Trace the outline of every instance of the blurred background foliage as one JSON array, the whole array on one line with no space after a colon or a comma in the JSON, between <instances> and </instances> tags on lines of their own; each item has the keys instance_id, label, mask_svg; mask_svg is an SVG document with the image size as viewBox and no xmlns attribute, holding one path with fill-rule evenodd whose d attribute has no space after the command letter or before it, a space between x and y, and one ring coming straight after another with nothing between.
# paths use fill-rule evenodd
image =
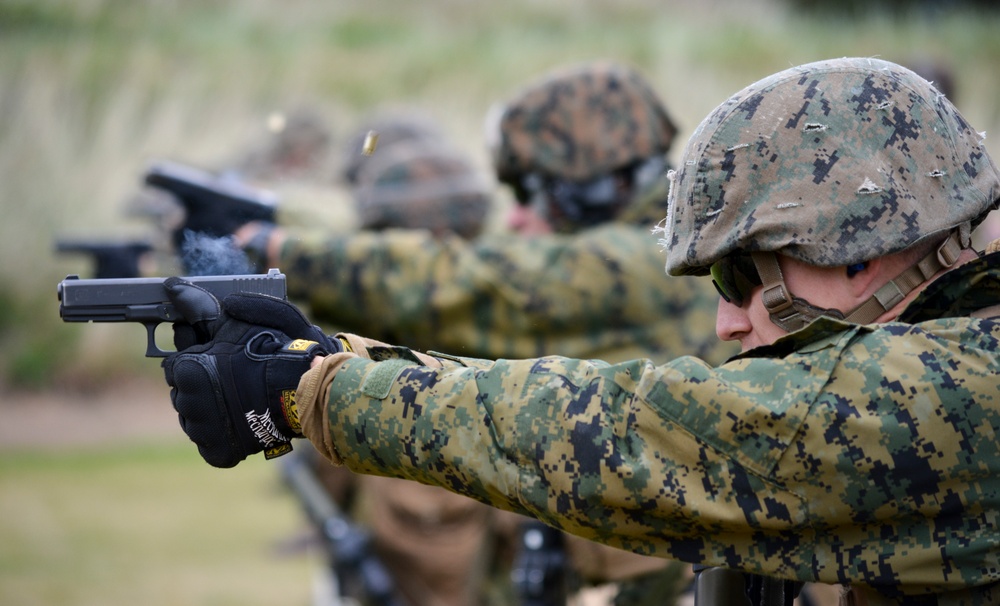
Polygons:
<instances>
[{"instance_id":1,"label":"blurred background foliage","mask_svg":"<svg viewBox=\"0 0 1000 606\"><path fill-rule=\"evenodd\" d=\"M53 242L60 234L116 239L148 233L150 220L126 214L127 200L137 192L144 167L153 159L168 158L208 168L221 167L262 135L268 115L301 107L320 108L336 138L346 137L359 117L383 105L404 103L426 109L479 164L488 165L482 127L489 106L550 67L604 56L636 65L655 84L686 138L704 115L727 96L758 78L793 65L836 56L875 56L906 64L932 61L953 71L957 103L975 127L992 134L1000 122L1000 39L994 1L701 0L697 2L650 0L514 0L489 4L465 0L345 0L334 2L243 0L0 0L0 194L5 217L0 223L0 389L108 384L120 373L159 373L158 365L142 357L144 332L137 326L66 325L59 321L55 285L69 273L89 274L88 260L53 254ZM295 205L298 190L274 184L284 204ZM337 220L335 203L315 212ZM994 154L1000 152L996 140L986 139Z\"/></svg>"}]
</instances>

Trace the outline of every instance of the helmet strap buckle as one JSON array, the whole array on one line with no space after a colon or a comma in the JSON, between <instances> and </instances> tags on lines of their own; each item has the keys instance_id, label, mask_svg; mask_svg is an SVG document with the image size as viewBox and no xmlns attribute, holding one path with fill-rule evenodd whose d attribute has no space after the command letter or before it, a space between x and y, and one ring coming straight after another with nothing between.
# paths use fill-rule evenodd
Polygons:
<instances>
[{"instance_id":1,"label":"helmet strap buckle","mask_svg":"<svg viewBox=\"0 0 1000 606\"><path fill-rule=\"evenodd\" d=\"M769 313L779 314L794 305L792 299L785 286L782 273L775 254L770 252L763 252L757 251L751 253L751 257L761 279L763 287L762 296L762 302Z\"/></svg>"},{"instance_id":2,"label":"helmet strap buckle","mask_svg":"<svg viewBox=\"0 0 1000 606\"><path fill-rule=\"evenodd\" d=\"M799 330L821 316L843 319L843 314L839 310L819 308L800 298L792 296L786 287L775 252L753 252L751 255L763 284L762 303L769 314L772 323L789 332Z\"/></svg>"},{"instance_id":3,"label":"helmet strap buckle","mask_svg":"<svg viewBox=\"0 0 1000 606\"><path fill-rule=\"evenodd\" d=\"M813 318L803 313L795 298L790 294L785 284L776 255L772 252L763 252L758 251L750 253L762 281L763 287L761 298L762 304L768 312L773 323L785 330L790 332L798 329L809 323Z\"/></svg>"}]
</instances>

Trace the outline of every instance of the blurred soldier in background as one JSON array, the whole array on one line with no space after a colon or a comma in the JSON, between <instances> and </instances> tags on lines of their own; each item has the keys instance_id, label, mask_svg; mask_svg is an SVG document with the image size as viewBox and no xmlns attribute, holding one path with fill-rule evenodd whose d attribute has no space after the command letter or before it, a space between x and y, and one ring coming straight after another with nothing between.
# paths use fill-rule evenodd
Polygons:
<instances>
[{"instance_id":1,"label":"blurred soldier in background","mask_svg":"<svg viewBox=\"0 0 1000 606\"><path fill-rule=\"evenodd\" d=\"M474 604L506 604L505 586L490 583L494 561L493 516L499 511L443 489L404 480L357 475L342 467L331 467L322 457L306 455L315 475L334 501L372 534L372 548L391 575L396 591L411 606L468 606ZM411 109L383 110L362 120L361 124L347 139L343 155L326 178L349 191L358 230L425 230L435 237L474 237L480 234L492 205L492 186L487 178L446 141L444 131L427 117ZM291 150L305 151L305 145L277 141L290 137L302 143L311 142L310 151L325 158L329 151L314 144L327 139L305 132L309 127L322 128L318 120L300 120L272 145L248 155L253 173L241 173L259 180L289 179L304 176L303 172L286 169L320 164L303 153L287 154ZM377 153L366 155L362 150L367 133L378 132Z\"/></svg>"},{"instance_id":2,"label":"blurred soldier in background","mask_svg":"<svg viewBox=\"0 0 1000 606\"><path fill-rule=\"evenodd\" d=\"M287 232L254 223L237 230L237 242L262 266L281 267L288 276L289 297L309 303L314 318L346 328L362 327L412 346L447 346L470 355L520 357L554 351L615 359L649 356L662 360L675 352L687 352L722 360L735 349L714 339L714 291L697 281L683 279L664 287L658 247L650 238L650 227L665 210L667 154L676 129L647 84L632 70L607 62L560 70L527 89L503 109L493 112L500 133L493 151L499 178L513 187L518 201L509 223L512 233L488 233L470 242L456 236L436 237L427 231L391 231L330 236ZM359 311L344 310L346 302Z\"/></svg>"},{"instance_id":3,"label":"blurred soldier in background","mask_svg":"<svg viewBox=\"0 0 1000 606\"><path fill-rule=\"evenodd\" d=\"M337 172L337 180L351 189L357 186L362 168L370 161L384 155L400 142L440 144L447 141L443 128L423 113L413 108L382 109L364 118L358 128L347 138ZM377 133L377 143L374 150L369 153L364 147L368 134ZM404 222L395 226L402 228L408 227Z\"/></svg>"},{"instance_id":4,"label":"blurred soldier in background","mask_svg":"<svg viewBox=\"0 0 1000 606\"><path fill-rule=\"evenodd\" d=\"M307 181L330 182L332 175L332 164L333 136L326 120L317 110L303 107L286 113L274 112L267 118L267 134L259 144L250 146L248 151L230 163L224 172L251 182Z\"/></svg>"},{"instance_id":5,"label":"blurred soldier in background","mask_svg":"<svg viewBox=\"0 0 1000 606\"><path fill-rule=\"evenodd\" d=\"M494 516L504 513L455 493L405 480L356 475L345 468L330 466L326 460L317 456L313 470L333 497L371 531L375 551L390 572L399 593L412 606L469 606L475 604L499 605L509 603L505 585L496 580ZM345 161L341 180L351 186L360 229L378 231L402 229L426 231L438 238L453 237L473 238L481 233L492 202L492 189L487 177L479 172L427 122L408 115L383 115L350 139L348 148L365 160ZM378 153L369 157L361 154L361 142L366 132L379 127Z\"/></svg>"}]
</instances>

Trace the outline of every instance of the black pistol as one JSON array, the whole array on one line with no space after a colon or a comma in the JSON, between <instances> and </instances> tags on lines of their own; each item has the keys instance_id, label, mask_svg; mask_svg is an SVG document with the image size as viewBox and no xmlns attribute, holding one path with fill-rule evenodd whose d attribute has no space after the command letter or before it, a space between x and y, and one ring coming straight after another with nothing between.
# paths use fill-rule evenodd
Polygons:
<instances>
[{"instance_id":1,"label":"black pistol","mask_svg":"<svg viewBox=\"0 0 1000 606\"><path fill-rule=\"evenodd\" d=\"M176 162L160 161L152 164L145 173L144 181L147 185L172 194L185 209L186 217L182 227L174 233L174 244L179 249L186 231L207 235L216 238L229 236L244 224L255 221L276 223L277 196L271 191L252 187L239 181Z\"/></svg>"},{"instance_id":2,"label":"black pistol","mask_svg":"<svg viewBox=\"0 0 1000 606\"><path fill-rule=\"evenodd\" d=\"M155 330L160 323L175 322L182 319L167 296L163 283L165 278L82 279L75 275L71 275L58 284L57 292L60 303L60 317L66 322L137 322L143 324L147 331L146 357L165 357L172 353L158 348L155 342ZM217 276L192 276L185 279L209 291L219 300L233 293L256 293L287 299L285 275L277 269L270 269L267 274L227 275Z\"/></svg>"},{"instance_id":3,"label":"black pistol","mask_svg":"<svg viewBox=\"0 0 1000 606\"><path fill-rule=\"evenodd\" d=\"M63 253L77 253L91 256L95 264L94 277L99 279L122 278L135 278L141 275L139 264L142 257L153 250L153 245L146 240L104 241L76 239L59 239L56 243L56 252Z\"/></svg>"}]
</instances>

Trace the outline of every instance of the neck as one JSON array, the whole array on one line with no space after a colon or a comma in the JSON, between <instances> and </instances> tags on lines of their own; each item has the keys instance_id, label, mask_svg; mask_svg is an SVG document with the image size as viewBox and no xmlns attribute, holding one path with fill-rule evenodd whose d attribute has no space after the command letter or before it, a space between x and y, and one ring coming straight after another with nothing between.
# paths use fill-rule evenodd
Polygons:
<instances>
[{"instance_id":1,"label":"neck","mask_svg":"<svg viewBox=\"0 0 1000 606\"><path fill-rule=\"evenodd\" d=\"M895 320L902 312L926 287L929 284L952 269L958 267L978 258L978 253L970 247L961 251L957 262L950 267L942 269L932 276L922 284L906 295L899 303L876 319L876 323L890 322Z\"/></svg>"}]
</instances>

